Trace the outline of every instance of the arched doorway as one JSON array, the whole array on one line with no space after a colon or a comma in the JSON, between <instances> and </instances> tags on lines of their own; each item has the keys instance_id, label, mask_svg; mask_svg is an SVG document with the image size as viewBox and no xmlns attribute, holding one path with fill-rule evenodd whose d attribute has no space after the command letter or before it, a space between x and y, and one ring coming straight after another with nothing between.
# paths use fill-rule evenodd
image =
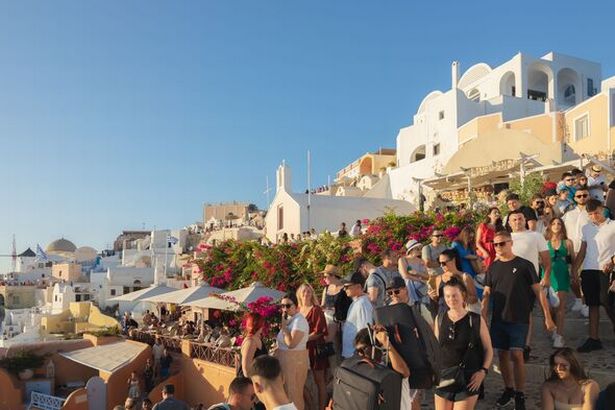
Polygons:
<instances>
[{"instance_id":1,"label":"arched doorway","mask_svg":"<svg viewBox=\"0 0 615 410\"><path fill-rule=\"evenodd\" d=\"M564 68L559 71L557 75L557 102L560 107L566 108L574 106L580 101L579 94L581 90L579 82L579 76L575 70L568 68Z\"/></svg>"},{"instance_id":2,"label":"arched doorway","mask_svg":"<svg viewBox=\"0 0 615 410\"><path fill-rule=\"evenodd\" d=\"M528 83L527 98L533 100L541 101L545 102L548 98L553 98L552 92L550 92L550 85L553 80L553 74L550 68L541 64L533 64L528 70Z\"/></svg>"},{"instance_id":3,"label":"arched doorway","mask_svg":"<svg viewBox=\"0 0 615 410\"><path fill-rule=\"evenodd\" d=\"M410 163L416 162L425 159L426 155L426 150L425 145L421 145L416 148L412 154L410 159Z\"/></svg>"},{"instance_id":4,"label":"arched doorway","mask_svg":"<svg viewBox=\"0 0 615 410\"><path fill-rule=\"evenodd\" d=\"M500 95L511 96L516 96L515 73L511 71L507 71L501 78L500 83Z\"/></svg>"}]
</instances>

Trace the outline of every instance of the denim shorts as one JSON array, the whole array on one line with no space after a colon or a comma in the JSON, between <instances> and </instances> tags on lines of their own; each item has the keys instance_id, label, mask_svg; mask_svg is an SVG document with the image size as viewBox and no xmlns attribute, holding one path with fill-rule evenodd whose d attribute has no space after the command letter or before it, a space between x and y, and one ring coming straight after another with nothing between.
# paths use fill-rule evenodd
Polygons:
<instances>
[{"instance_id":1,"label":"denim shorts","mask_svg":"<svg viewBox=\"0 0 615 410\"><path fill-rule=\"evenodd\" d=\"M521 323L516 323L501 321L492 321L491 325L490 334L493 348L506 351L511 350L521 350L525 347L527 334L529 329L529 324Z\"/></svg>"}]
</instances>

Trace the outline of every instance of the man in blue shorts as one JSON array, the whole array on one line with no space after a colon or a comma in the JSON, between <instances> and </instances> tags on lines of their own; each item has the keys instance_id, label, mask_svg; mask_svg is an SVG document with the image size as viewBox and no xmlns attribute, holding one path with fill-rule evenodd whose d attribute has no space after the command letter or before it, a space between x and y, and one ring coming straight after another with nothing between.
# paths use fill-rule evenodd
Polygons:
<instances>
[{"instance_id":1,"label":"man in blue shorts","mask_svg":"<svg viewBox=\"0 0 615 410\"><path fill-rule=\"evenodd\" d=\"M487 320L487 312L491 299L493 308L490 332L493 346L498 352L500 368L504 380L505 390L496 403L497 408L505 407L514 401L516 410L525 410L524 388L526 375L523 354L532 307L536 298L539 299L545 318L545 325L548 331L553 331L555 327L545 295L541 290L536 270L532 262L515 255L512 250L512 242L511 234L505 230L495 233L494 244L497 258L489 268L486 274L482 305L482 315Z\"/></svg>"}]
</instances>

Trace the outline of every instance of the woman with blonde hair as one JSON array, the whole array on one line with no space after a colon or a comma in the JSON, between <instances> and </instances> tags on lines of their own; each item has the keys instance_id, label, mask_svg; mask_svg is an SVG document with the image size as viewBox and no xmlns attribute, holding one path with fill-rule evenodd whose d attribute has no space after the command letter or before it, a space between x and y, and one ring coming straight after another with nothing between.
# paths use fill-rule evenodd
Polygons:
<instances>
[{"instance_id":1,"label":"woman with blonde hair","mask_svg":"<svg viewBox=\"0 0 615 410\"><path fill-rule=\"evenodd\" d=\"M326 320L323 309L318 305L318 301L315 292L311 285L304 283L298 288L296 293L300 312L306 319L309 325L309 333L307 347L310 361L310 365L318 391L318 409L323 409L326 403L327 396L325 375L326 371L329 366L328 356L324 354L325 338L328 333Z\"/></svg>"}]
</instances>

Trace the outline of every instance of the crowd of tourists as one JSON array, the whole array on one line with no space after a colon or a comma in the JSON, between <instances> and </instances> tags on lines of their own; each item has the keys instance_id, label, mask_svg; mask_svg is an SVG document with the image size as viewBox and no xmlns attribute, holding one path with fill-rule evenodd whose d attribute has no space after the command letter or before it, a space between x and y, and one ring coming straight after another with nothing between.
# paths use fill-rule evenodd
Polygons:
<instances>
[{"instance_id":1,"label":"crowd of tourists","mask_svg":"<svg viewBox=\"0 0 615 410\"><path fill-rule=\"evenodd\" d=\"M433 231L428 244L408 240L404 253L386 249L380 256L381 266L357 256L349 273L329 264L321 273L325 286L321 296L306 283L280 300L281 321L274 348L268 349L262 337L264 318L256 313L246 314L240 364L227 401L210 407L214 410L280 409L419 409L423 401L433 401L436 409L473 409L484 394L484 383L496 354L504 389L494 403L486 403L486 407L525 409L526 365L532 348L532 320L542 320L555 348L549 359L550 373L542 388L542 409L606 409L613 400L615 385L601 387L586 375L578 354L604 349L599 336L600 309L601 305L615 330L614 302L615 222L609 218L615 214L615 183L607 186L598 167L591 167L586 175L582 170L564 174L555 189L536 195L525 205L515 193L507 194L505 212L494 206L476 227L464 227L450 244L440 230ZM570 347L565 332L566 317L573 314L589 318L588 337L580 346ZM360 220L348 232L343 224L338 235L361 236ZM542 314L531 315L537 303Z\"/></svg>"}]
</instances>

